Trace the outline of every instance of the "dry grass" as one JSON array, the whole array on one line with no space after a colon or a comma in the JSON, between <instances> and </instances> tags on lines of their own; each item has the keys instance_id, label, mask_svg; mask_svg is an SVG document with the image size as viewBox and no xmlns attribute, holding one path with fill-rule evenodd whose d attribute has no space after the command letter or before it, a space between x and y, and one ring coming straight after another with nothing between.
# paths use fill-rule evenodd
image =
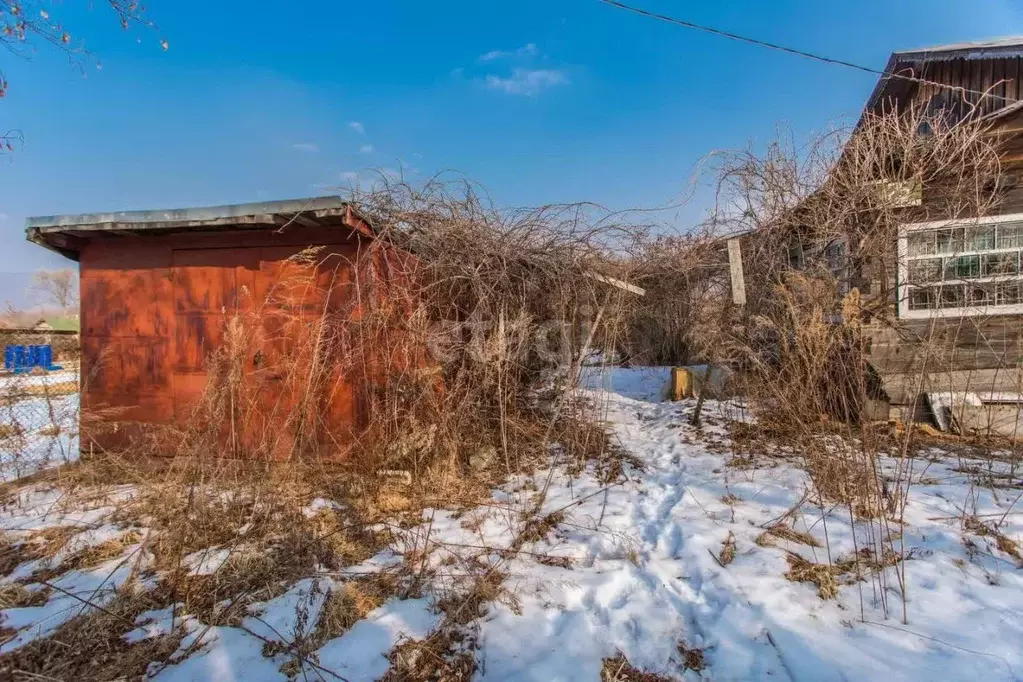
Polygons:
<instances>
[{"instance_id":1,"label":"dry grass","mask_svg":"<svg viewBox=\"0 0 1023 682\"><path fill-rule=\"evenodd\" d=\"M52 559L61 551L72 537L83 530L78 527L66 525L48 527L32 533L26 542L37 545L39 550L38 556Z\"/></svg>"},{"instance_id":2,"label":"dry grass","mask_svg":"<svg viewBox=\"0 0 1023 682\"><path fill-rule=\"evenodd\" d=\"M39 435L49 437L55 437L61 434L62 430L60 426L56 424L50 424L50 425L43 427L38 432Z\"/></svg>"},{"instance_id":3,"label":"dry grass","mask_svg":"<svg viewBox=\"0 0 1023 682\"><path fill-rule=\"evenodd\" d=\"M600 677L601 682L671 682L672 678L649 672L642 671L634 667L620 651L614 658L604 658L601 670Z\"/></svg>"},{"instance_id":4,"label":"dry grass","mask_svg":"<svg viewBox=\"0 0 1023 682\"><path fill-rule=\"evenodd\" d=\"M552 532L565 520L565 515L560 512L554 512L539 518L530 516L525 519L525 524L523 529L516 539L516 543L513 543L512 548L514 550L519 548L526 543L534 543L543 541Z\"/></svg>"},{"instance_id":5,"label":"dry grass","mask_svg":"<svg viewBox=\"0 0 1023 682\"><path fill-rule=\"evenodd\" d=\"M736 541L733 533L729 532L728 536L723 543L720 551L717 557L719 563L723 566L727 566L733 562L736 554Z\"/></svg>"},{"instance_id":6,"label":"dry grass","mask_svg":"<svg viewBox=\"0 0 1023 682\"><path fill-rule=\"evenodd\" d=\"M21 435L24 431L23 427L15 423L13 424L0 424L0 439L5 438L10 438Z\"/></svg>"},{"instance_id":7,"label":"dry grass","mask_svg":"<svg viewBox=\"0 0 1023 682\"><path fill-rule=\"evenodd\" d=\"M38 398L43 398L49 400L77 394L80 389L78 382L64 382L55 384L15 384L0 392L0 406L7 408L15 408L20 402Z\"/></svg>"},{"instance_id":8,"label":"dry grass","mask_svg":"<svg viewBox=\"0 0 1023 682\"><path fill-rule=\"evenodd\" d=\"M788 579L795 582L809 582L816 585L820 598L825 600L837 598L839 586L836 576L840 571L837 567L826 564L822 564L811 562L797 555L789 554L787 558L789 565L789 571L784 575Z\"/></svg>"},{"instance_id":9,"label":"dry grass","mask_svg":"<svg viewBox=\"0 0 1023 682\"><path fill-rule=\"evenodd\" d=\"M894 359L912 392L990 390L958 381L948 370L975 365L977 349L999 348L1002 324L993 325L998 338L987 338L985 317L937 320L910 328L900 317L896 303L908 285L926 285L928 281L896 282L907 266L895 245L905 224L946 219L961 221L996 214L1017 179L1007 174L1002 159L1004 137L973 116L950 122L922 108L909 105L900 112L866 113L853 130L834 129L803 142L786 135L767 145L714 154L706 166L716 185L717 206L704 226L683 237L666 237L643 244L644 264L636 267L636 282L648 290L636 313L632 337L636 354L683 364L707 363L732 369L731 388L744 396L755 426L735 426L731 465L748 470L769 464L777 456L800 463L811 476L810 505L846 508L862 542L877 556L908 551L891 539L900 535L917 450L922 443L943 440L945 448L967 444L924 435L917 429L876 429L872 424L887 398L880 374ZM732 304L727 253L722 235L741 235L746 304ZM890 614L887 594L901 594L902 621L908 621L904 562L895 570L874 575L886 618ZM916 206L893 200L890 187L922 188L923 200ZM1015 453L1011 474L1000 481L978 478L977 484L994 487L1018 479L1019 456ZM1000 359L1010 378L1017 361L1011 353ZM898 347L898 358L883 357L885 346ZM963 105L968 115L977 103L973 102Z\"/></svg>"},{"instance_id":10,"label":"dry grass","mask_svg":"<svg viewBox=\"0 0 1023 682\"><path fill-rule=\"evenodd\" d=\"M773 544L772 538L776 538L812 547L821 547L820 542L811 534L799 531L786 524L780 523L771 526L757 538L756 543L762 546L769 546Z\"/></svg>"},{"instance_id":11,"label":"dry grass","mask_svg":"<svg viewBox=\"0 0 1023 682\"><path fill-rule=\"evenodd\" d=\"M683 668L686 670L692 670L698 673L702 671L706 666L705 656L703 650L695 647L688 646L684 641L680 641L678 645L678 650L682 658Z\"/></svg>"},{"instance_id":12,"label":"dry grass","mask_svg":"<svg viewBox=\"0 0 1023 682\"><path fill-rule=\"evenodd\" d=\"M998 549L1013 558L1019 565L1023 566L1023 553L1021 553L1018 543L999 531L995 525L985 523L974 516L967 516L964 521L964 529L981 537L993 538Z\"/></svg>"},{"instance_id":13,"label":"dry grass","mask_svg":"<svg viewBox=\"0 0 1023 682\"><path fill-rule=\"evenodd\" d=\"M46 589L29 590L26 586L16 583L0 586L0 609L19 608L34 606L41 606L45 604L49 597L50 591Z\"/></svg>"},{"instance_id":14,"label":"dry grass","mask_svg":"<svg viewBox=\"0 0 1023 682\"><path fill-rule=\"evenodd\" d=\"M371 557L401 535L410 548L398 572L349 582L329 595L319 619L299 641L269 646L267 653L285 655L288 672L301 674L320 645L341 635L392 595L415 596L432 586L428 541L408 543L426 507L470 507L489 497L492 486L512 473L554 464L578 471L592 462L603 481L623 477L625 456L596 417L599 407L570 399L582 356L596 336L613 344L625 294L589 276L615 227L584 225L577 210L551 208L530 214L500 215L486 208L475 194L418 194L403 186L358 200L380 234L352 259L312 247L281 265L288 272L264 299L225 319L224 343L206 359L208 382L187 423L153 428L122 421L116 410L83 414L83 439L94 447L91 458L46 477L61 493L60 510L114 507L105 521L129 529L118 538L65 557L74 529L56 526L1 548L0 560L12 569L29 557L62 557L32 579L52 579L73 568L90 568L122 555L142 539L136 529L146 529L143 572L158 585L149 596L119 593L108 612L86 614L19 651L12 664L30 676L85 676L84 661L92 660L107 679L140 677L148 660L162 660L175 648L179 635L128 647L121 638L138 612L172 603L207 626L239 625L251 604L276 598L301 578L342 569ZM439 597L446 624L424 642L405 642L392 652L392 679L469 680L475 668L470 625L497 599L515 604L503 585L505 573L485 563L466 560L466 579ZM539 515L545 489L540 489L507 556L548 537L562 519L562 514ZM535 342L550 322L569 317L577 333L553 355ZM359 396L358 428L325 410L338 390ZM467 322L461 336L436 353L436 322L450 317ZM293 303L320 289L330 280L323 313L314 319ZM248 362L259 351L278 393L260 391ZM208 550L228 555L210 574L194 574L195 554ZM386 262L393 277L383 281L370 263ZM10 591L12 604L30 599L26 591ZM571 361L567 376L555 369L566 357ZM275 353L267 330L288 352Z\"/></svg>"},{"instance_id":15,"label":"dry grass","mask_svg":"<svg viewBox=\"0 0 1023 682\"><path fill-rule=\"evenodd\" d=\"M456 634L449 634L445 636L425 641L405 640L395 647L389 654L391 667L383 679L384 682L470 682L478 666L472 652L464 649L472 644Z\"/></svg>"},{"instance_id":16,"label":"dry grass","mask_svg":"<svg viewBox=\"0 0 1023 682\"><path fill-rule=\"evenodd\" d=\"M341 589L332 591L325 602L313 634L313 639L320 644L341 636L369 613L380 606L397 591L397 585L392 577L384 575L361 580L347 582Z\"/></svg>"},{"instance_id":17,"label":"dry grass","mask_svg":"<svg viewBox=\"0 0 1023 682\"><path fill-rule=\"evenodd\" d=\"M164 660L177 649L181 637L181 633L132 644L125 642L123 635L135 628L134 619L144 611L166 606L166 596L158 593L135 592L128 587L100 611L91 611L68 622L48 637L35 639L25 646L5 655L0 662L0 675L12 680L91 680L142 679L150 662Z\"/></svg>"},{"instance_id":18,"label":"dry grass","mask_svg":"<svg viewBox=\"0 0 1023 682\"><path fill-rule=\"evenodd\" d=\"M887 569L898 566L902 561L902 556L888 550L880 559L870 548L863 548L856 554L836 560L833 564L814 563L793 553L786 554L790 570L784 576L793 582L809 582L817 586L819 595L823 600L837 598L840 585L853 583L857 581L865 580L882 573Z\"/></svg>"}]
</instances>

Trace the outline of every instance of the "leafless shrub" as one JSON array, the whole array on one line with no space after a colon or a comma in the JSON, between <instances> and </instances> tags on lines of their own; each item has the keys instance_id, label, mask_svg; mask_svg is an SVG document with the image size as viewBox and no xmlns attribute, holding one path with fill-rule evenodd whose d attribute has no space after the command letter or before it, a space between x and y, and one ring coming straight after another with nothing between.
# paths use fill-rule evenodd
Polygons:
<instances>
[{"instance_id":1,"label":"leafless shrub","mask_svg":"<svg viewBox=\"0 0 1023 682\"><path fill-rule=\"evenodd\" d=\"M706 362L733 370L733 389L742 396L756 423L743 426L735 461L754 466L761 452L788 453L803 461L814 486L807 501L819 507L827 540L826 504L847 505L851 522L868 519L863 549L875 556L904 556L906 549L897 538L921 440L919 429L887 429L889 391L898 391L904 419L913 420L926 409L925 393L984 391L984 381L956 368L970 365L974 353L1002 354L1001 383L1011 385L1016 359L986 315L947 319L937 315L908 325L899 310L906 307L906 285L930 286L931 281L907 265L905 249L898 248L905 224L942 220L969 221L995 212L1015 185L1000 161L1004 138L988 124L969 114L960 120L913 108L902 112L866 113L855 129L828 131L802 146L785 137L761 150L752 148L714 155L708 165L717 187L717 207L701 233L651 244L651 278L640 280L650 293L642 304L653 310L674 311L669 321L656 312L649 316L655 335L640 323L645 348L675 363ZM733 304L724 238L741 240L746 304ZM887 572L874 572L875 591L886 610ZM895 568L906 619L904 561ZM959 424L962 404L952 404L948 421ZM827 575L827 570L799 565L793 572ZM948 256L954 262L964 245L951 245ZM999 442L990 451L1005 449Z\"/></svg>"}]
</instances>

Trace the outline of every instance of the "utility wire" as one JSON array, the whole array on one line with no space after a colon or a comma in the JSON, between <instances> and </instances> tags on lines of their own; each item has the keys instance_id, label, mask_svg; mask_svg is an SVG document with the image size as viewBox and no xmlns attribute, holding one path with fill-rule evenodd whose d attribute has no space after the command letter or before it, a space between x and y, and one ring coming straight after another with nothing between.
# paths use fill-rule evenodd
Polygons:
<instances>
[{"instance_id":1,"label":"utility wire","mask_svg":"<svg viewBox=\"0 0 1023 682\"><path fill-rule=\"evenodd\" d=\"M842 66L874 75L920 83L977 95L984 97L990 97L1013 102L1017 100L988 92L970 90L962 87L877 69L841 59L833 58L749 37L647 10L614 0L597 0L603 3L627 11L650 18L691 29L708 33L740 42L775 50L824 63Z\"/></svg>"}]
</instances>

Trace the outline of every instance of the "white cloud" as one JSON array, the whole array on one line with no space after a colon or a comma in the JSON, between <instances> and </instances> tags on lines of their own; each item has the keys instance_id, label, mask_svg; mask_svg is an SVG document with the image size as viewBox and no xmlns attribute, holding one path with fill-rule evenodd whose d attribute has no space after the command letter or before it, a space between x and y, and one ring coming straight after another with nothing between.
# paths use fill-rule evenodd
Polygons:
<instances>
[{"instance_id":1,"label":"white cloud","mask_svg":"<svg viewBox=\"0 0 1023 682\"><path fill-rule=\"evenodd\" d=\"M361 122L357 121L352 121L348 123L348 127L360 135L365 135L365 130L364 126Z\"/></svg>"},{"instance_id":2,"label":"white cloud","mask_svg":"<svg viewBox=\"0 0 1023 682\"><path fill-rule=\"evenodd\" d=\"M484 63L503 59L516 58L520 59L537 56L539 52L535 43L528 43L525 45L512 51L496 50L492 50L480 56L477 61Z\"/></svg>"},{"instance_id":3,"label":"white cloud","mask_svg":"<svg viewBox=\"0 0 1023 682\"><path fill-rule=\"evenodd\" d=\"M484 83L487 88L512 95L533 96L544 90L561 85L567 85L569 80L563 71L552 69L536 69L514 68L510 76L505 77L492 74L486 76Z\"/></svg>"},{"instance_id":4,"label":"white cloud","mask_svg":"<svg viewBox=\"0 0 1023 682\"><path fill-rule=\"evenodd\" d=\"M365 154L369 154L373 153L375 149L372 144L364 144L359 148L359 152Z\"/></svg>"},{"instance_id":5,"label":"white cloud","mask_svg":"<svg viewBox=\"0 0 1023 682\"><path fill-rule=\"evenodd\" d=\"M318 145L314 143L305 142L301 143L296 143L292 145L292 148L297 150L311 153L315 153L319 151Z\"/></svg>"},{"instance_id":6,"label":"white cloud","mask_svg":"<svg viewBox=\"0 0 1023 682\"><path fill-rule=\"evenodd\" d=\"M489 89L512 95L533 96L545 90L570 83L567 74L564 70L549 65L547 55L543 54L536 44L531 42L513 50L493 50L479 56L475 62L487 65L483 72L475 76L473 80Z\"/></svg>"},{"instance_id":7,"label":"white cloud","mask_svg":"<svg viewBox=\"0 0 1023 682\"><path fill-rule=\"evenodd\" d=\"M358 172L354 171L350 171L346 172L341 172L341 179L348 182L353 183L357 183L360 176Z\"/></svg>"}]
</instances>

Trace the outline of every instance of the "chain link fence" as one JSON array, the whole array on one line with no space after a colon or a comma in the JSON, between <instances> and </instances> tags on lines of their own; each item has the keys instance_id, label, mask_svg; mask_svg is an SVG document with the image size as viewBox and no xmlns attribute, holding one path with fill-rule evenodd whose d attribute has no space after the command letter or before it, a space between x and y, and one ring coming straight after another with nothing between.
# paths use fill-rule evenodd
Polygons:
<instances>
[{"instance_id":1,"label":"chain link fence","mask_svg":"<svg viewBox=\"0 0 1023 682\"><path fill-rule=\"evenodd\" d=\"M3 348L4 363L0 373L0 481L14 480L42 469L75 460L79 452L79 415L80 351L79 334L74 331L61 331L36 327L31 329L0 329L0 344Z\"/></svg>"}]
</instances>

